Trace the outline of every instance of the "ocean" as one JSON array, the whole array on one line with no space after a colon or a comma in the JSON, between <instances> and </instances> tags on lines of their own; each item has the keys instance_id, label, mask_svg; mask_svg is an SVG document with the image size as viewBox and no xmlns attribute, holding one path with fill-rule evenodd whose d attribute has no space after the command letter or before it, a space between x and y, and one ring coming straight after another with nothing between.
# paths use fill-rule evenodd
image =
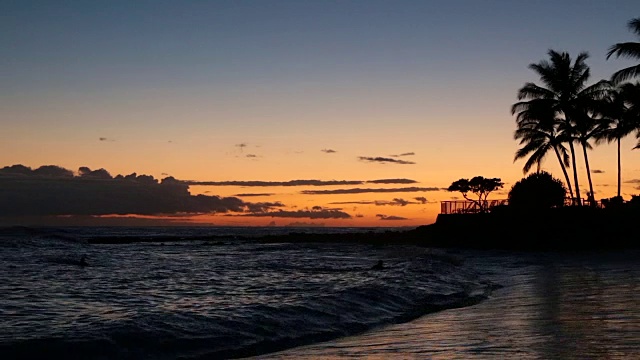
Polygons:
<instances>
[{"instance_id":1,"label":"ocean","mask_svg":"<svg viewBox=\"0 0 640 360\"><path fill-rule=\"evenodd\" d=\"M305 233L319 233L386 231L391 229L327 228L219 228L212 227L138 228L36 228L13 227L0 229L0 266L3 270L0 288L0 359L219 359L249 357L358 334L393 324L406 322L432 312L475 304L489 297L500 284L480 274L454 254L411 245L375 245L344 243L304 243ZM263 243L253 239L262 235L296 232L300 243ZM99 243L101 239L116 239L124 244ZM380 260L384 262L384 270L370 269ZM86 266L80 261L85 256Z\"/></svg>"}]
</instances>

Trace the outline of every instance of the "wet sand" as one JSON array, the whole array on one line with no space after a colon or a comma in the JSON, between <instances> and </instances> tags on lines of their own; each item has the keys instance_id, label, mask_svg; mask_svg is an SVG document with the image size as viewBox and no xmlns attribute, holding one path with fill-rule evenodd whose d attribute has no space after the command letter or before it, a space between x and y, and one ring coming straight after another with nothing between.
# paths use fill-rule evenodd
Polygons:
<instances>
[{"instance_id":1,"label":"wet sand","mask_svg":"<svg viewBox=\"0 0 640 360\"><path fill-rule=\"evenodd\" d=\"M383 359L640 359L640 259L640 251L583 255L553 254L521 255L476 253L457 254L468 264L478 267L480 275L504 286L494 291L490 298L477 305L430 314L408 323L388 326L359 335L261 356L253 359L333 359L356 358Z\"/></svg>"}]
</instances>

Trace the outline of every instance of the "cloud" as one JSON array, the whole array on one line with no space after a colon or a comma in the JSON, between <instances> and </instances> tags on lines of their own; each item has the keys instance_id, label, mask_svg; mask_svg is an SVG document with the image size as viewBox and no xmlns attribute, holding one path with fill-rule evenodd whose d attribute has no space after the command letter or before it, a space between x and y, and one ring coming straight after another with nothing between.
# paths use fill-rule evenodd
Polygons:
<instances>
[{"instance_id":1,"label":"cloud","mask_svg":"<svg viewBox=\"0 0 640 360\"><path fill-rule=\"evenodd\" d=\"M239 194L235 194L232 196L241 197L249 197L266 196L272 196L276 194L272 193L241 193Z\"/></svg>"},{"instance_id":2,"label":"cloud","mask_svg":"<svg viewBox=\"0 0 640 360\"><path fill-rule=\"evenodd\" d=\"M362 201L356 201L336 202L332 202L329 204L338 205L365 205L388 206L405 206L411 204L422 204L426 203L426 198L422 197L418 198L423 200L424 198L425 202L416 202L405 200L401 198L395 198L391 201L387 200Z\"/></svg>"},{"instance_id":3,"label":"cloud","mask_svg":"<svg viewBox=\"0 0 640 360\"><path fill-rule=\"evenodd\" d=\"M248 146L248 144L246 143L241 143L233 145L241 150L239 151L243 151L244 148Z\"/></svg>"},{"instance_id":4,"label":"cloud","mask_svg":"<svg viewBox=\"0 0 640 360\"><path fill-rule=\"evenodd\" d=\"M605 173L605 171L596 169L595 169L591 171L594 174L600 174Z\"/></svg>"},{"instance_id":5,"label":"cloud","mask_svg":"<svg viewBox=\"0 0 640 360\"><path fill-rule=\"evenodd\" d=\"M359 188L347 189L325 190L305 190L301 191L302 194L313 195L343 194L373 193L389 193L412 192L416 192L439 191L441 188L432 187L428 188L418 187L406 187L404 188Z\"/></svg>"},{"instance_id":6,"label":"cloud","mask_svg":"<svg viewBox=\"0 0 640 360\"><path fill-rule=\"evenodd\" d=\"M245 155L247 158L257 158L258 156L254 154L249 154Z\"/></svg>"},{"instance_id":7,"label":"cloud","mask_svg":"<svg viewBox=\"0 0 640 360\"><path fill-rule=\"evenodd\" d=\"M426 198L424 197L414 197L414 199L418 201L422 204L426 204L428 202Z\"/></svg>"},{"instance_id":8,"label":"cloud","mask_svg":"<svg viewBox=\"0 0 640 360\"><path fill-rule=\"evenodd\" d=\"M399 154L393 155L388 155L391 157L397 157L412 156L416 154L413 152L408 152L406 153Z\"/></svg>"},{"instance_id":9,"label":"cloud","mask_svg":"<svg viewBox=\"0 0 640 360\"><path fill-rule=\"evenodd\" d=\"M361 161L371 162L384 163L406 164L415 164L415 162L408 161L402 160L398 160L390 158L378 157L369 157L361 156L357 158Z\"/></svg>"},{"instance_id":10,"label":"cloud","mask_svg":"<svg viewBox=\"0 0 640 360\"><path fill-rule=\"evenodd\" d=\"M284 207L285 205L280 202L262 202L258 203L246 203L247 211L251 212L252 213L264 213L278 207Z\"/></svg>"},{"instance_id":11,"label":"cloud","mask_svg":"<svg viewBox=\"0 0 640 360\"><path fill-rule=\"evenodd\" d=\"M633 180L623 181L626 183L640 183L640 179L631 179Z\"/></svg>"},{"instance_id":12,"label":"cloud","mask_svg":"<svg viewBox=\"0 0 640 360\"><path fill-rule=\"evenodd\" d=\"M284 187L299 186L334 186L357 185L362 185L367 183L378 184L407 184L418 183L414 180L398 178L400 179L382 179L362 181L363 180L317 180L313 179L303 180L277 181L201 181L187 180L183 181L186 185L209 186L230 186L253 187L276 187L280 186Z\"/></svg>"},{"instance_id":13,"label":"cloud","mask_svg":"<svg viewBox=\"0 0 640 360\"><path fill-rule=\"evenodd\" d=\"M132 174L113 177L104 169L92 170L87 167L81 167L78 172L79 176L74 176L72 171L53 165L43 166L34 170L21 164L0 169L0 216L113 215L143 215L194 214L260 211L265 212L283 205L279 203L247 203L236 197L225 197L201 195L190 195L189 185L170 177L158 181L153 176Z\"/></svg>"},{"instance_id":14,"label":"cloud","mask_svg":"<svg viewBox=\"0 0 640 360\"><path fill-rule=\"evenodd\" d=\"M112 177L108 171L104 169L93 170L93 172L90 168L86 167L80 167L78 172L80 177L85 178L106 179L112 179Z\"/></svg>"},{"instance_id":15,"label":"cloud","mask_svg":"<svg viewBox=\"0 0 640 360\"><path fill-rule=\"evenodd\" d=\"M363 181L330 180L329 181L319 180L292 180L283 182L277 181L185 181L183 182L189 185L208 186L233 186L256 187L269 187L282 186L286 187L291 186L314 186L357 185L363 184Z\"/></svg>"},{"instance_id":16,"label":"cloud","mask_svg":"<svg viewBox=\"0 0 640 360\"><path fill-rule=\"evenodd\" d=\"M322 149L321 151L325 153L332 154L330 153L334 153L338 152L332 149Z\"/></svg>"},{"instance_id":17,"label":"cloud","mask_svg":"<svg viewBox=\"0 0 640 360\"><path fill-rule=\"evenodd\" d=\"M227 215L230 216L239 216L262 217L296 218L323 219L350 219L352 216L338 209L326 209L318 207L314 207L314 209L308 210L309 209L293 211L280 210L276 211L260 212L238 215Z\"/></svg>"},{"instance_id":18,"label":"cloud","mask_svg":"<svg viewBox=\"0 0 640 360\"><path fill-rule=\"evenodd\" d=\"M375 216L380 218L380 220L392 220L390 221L397 220L408 220L408 218L397 216L389 216L382 214L378 214Z\"/></svg>"},{"instance_id":19,"label":"cloud","mask_svg":"<svg viewBox=\"0 0 640 360\"><path fill-rule=\"evenodd\" d=\"M409 179L380 179L378 180L374 180L366 181L366 183L381 184L406 184L417 183L417 181Z\"/></svg>"}]
</instances>

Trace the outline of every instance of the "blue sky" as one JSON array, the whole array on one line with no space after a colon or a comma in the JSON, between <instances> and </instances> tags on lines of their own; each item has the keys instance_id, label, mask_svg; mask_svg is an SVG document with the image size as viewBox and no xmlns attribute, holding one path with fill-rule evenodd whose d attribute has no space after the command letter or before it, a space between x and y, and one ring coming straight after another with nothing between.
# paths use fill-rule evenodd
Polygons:
<instances>
[{"instance_id":1,"label":"blue sky","mask_svg":"<svg viewBox=\"0 0 640 360\"><path fill-rule=\"evenodd\" d=\"M567 51L574 57L581 51L589 51L593 82L631 64L630 60L605 59L606 50L616 42L637 41L625 26L631 18L640 16L640 1L246 1L3 1L0 7L0 128L0 167L20 163L34 167L50 163L73 169L83 166L105 168L115 174L133 172L195 180L252 180L412 178L427 186L442 187L459 178L483 174L512 182L520 178L522 163L512 164L517 144L512 138L515 123L509 111L519 89L526 81L539 81L527 65L545 59L548 49ZM606 170L602 184L612 183L615 170L614 150L602 145L594 151L592 167ZM358 157L384 156L414 152L413 166L384 166L359 162ZM629 171L640 168L636 154L629 152ZM551 158L547 170L559 173ZM450 193L433 196L444 200ZM320 150L335 149L332 155Z\"/></svg>"}]
</instances>

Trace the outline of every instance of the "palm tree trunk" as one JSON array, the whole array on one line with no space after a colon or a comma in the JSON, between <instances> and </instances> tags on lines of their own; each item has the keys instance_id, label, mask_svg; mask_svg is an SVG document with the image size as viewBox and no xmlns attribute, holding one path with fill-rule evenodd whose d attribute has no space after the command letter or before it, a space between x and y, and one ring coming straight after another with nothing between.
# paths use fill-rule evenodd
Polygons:
<instances>
[{"instance_id":1,"label":"palm tree trunk","mask_svg":"<svg viewBox=\"0 0 640 360\"><path fill-rule=\"evenodd\" d=\"M575 152L572 139L571 141L570 139L569 144L571 154L573 170L574 179L574 183L576 192L576 204L580 206L582 205L577 172L576 160L575 156Z\"/></svg>"},{"instance_id":2,"label":"palm tree trunk","mask_svg":"<svg viewBox=\"0 0 640 360\"><path fill-rule=\"evenodd\" d=\"M582 146L584 155L586 169L588 178L589 186L590 193L589 200L591 202L591 206L596 204L591 201L595 199L592 182L590 169L588 159L586 143L582 142Z\"/></svg>"},{"instance_id":3,"label":"palm tree trunk","mask_svg":"<svg viewBox=\"0 0 640 360\"><path fill-rule=\"evenodd\" d=\"M566 170L566 168L559 152L558 150L554 145L554 150L556 154L565 178L570 195L571 199L573 199L574 198L573 191L570 181L569 176Z\"/></svg>"},{"instance_id":4,"label":"palm tree trunk","mask_svg":"<svg viewBox=\"0 0 640 360\"><path fill-rule=\"evenodd\" d=\"M620 197L621 195L621 153L620 148L621 146L620 141L621 140L618 136L617 141L617 157L618 162L617 163L618 167L618 171L617 196Z\"/></svg>"}]
</instances>

